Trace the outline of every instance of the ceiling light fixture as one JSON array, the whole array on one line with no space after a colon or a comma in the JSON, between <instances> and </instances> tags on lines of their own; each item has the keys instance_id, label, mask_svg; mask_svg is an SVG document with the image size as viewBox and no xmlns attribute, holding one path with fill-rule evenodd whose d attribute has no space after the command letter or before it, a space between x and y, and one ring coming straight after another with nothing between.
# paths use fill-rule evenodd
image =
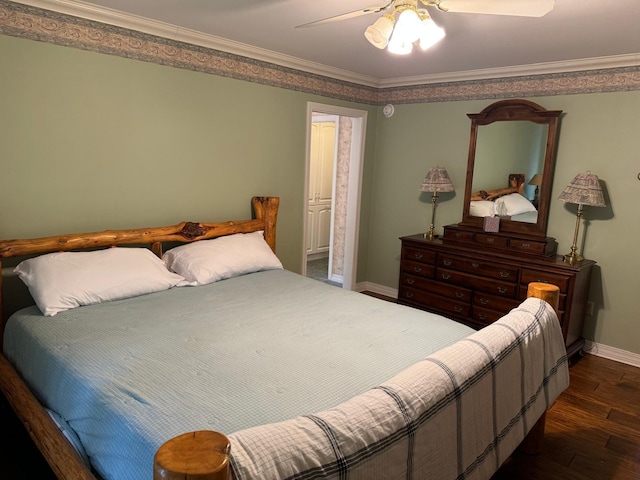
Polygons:
<instances>
[{"instance_id":1,"label":"ceiling light fixture","mask_svg":"<svg viewBox=\"0 0 640 480\"><path fill-rule=\"evenodd\" d=\"M367 28L364 35L371 44L380 49L387 48L391 53L400 54L409 54L416 42L422 50L426 50L444 38L445 32L429 16L427 10L418 8L418 0L396 0L393 5L394 14L385 14Z\"/></svg>"}]
</instances>

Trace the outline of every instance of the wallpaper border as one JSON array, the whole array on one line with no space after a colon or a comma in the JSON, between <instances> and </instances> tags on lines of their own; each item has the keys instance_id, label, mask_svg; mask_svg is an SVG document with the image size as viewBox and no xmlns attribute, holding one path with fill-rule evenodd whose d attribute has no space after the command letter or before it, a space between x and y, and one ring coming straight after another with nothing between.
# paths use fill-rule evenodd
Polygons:
<instances>
[{"instance_id":1,"label":"wallpaper border","mask_svg":"<svg viewBox=\"0 0 640 480\"><path fill-rule=\"evenodd\" d=\"M338 99L372 105L440 102L479 99L508 98L640 90L640 66L574 72L559 74L548 74L384 88L371 87L277 65L262 61L101 23L5 0L0 0L0 34L23 38L190 70Z\"/></svg>"}]
</instances>

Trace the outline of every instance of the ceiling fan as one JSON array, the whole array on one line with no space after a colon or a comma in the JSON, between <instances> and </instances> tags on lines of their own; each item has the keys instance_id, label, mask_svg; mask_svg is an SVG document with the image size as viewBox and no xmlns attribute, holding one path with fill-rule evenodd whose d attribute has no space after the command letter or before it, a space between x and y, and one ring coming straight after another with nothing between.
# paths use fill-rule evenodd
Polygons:
<instances>
[{"instance_id":1,"label":"ceiling fan","mask_svg":"<svg viewBox=\"0 0 640 480\"><path fill-rule=\"evenodd\" d=\"M371 7L333 16L299 25L295 28L313 27L332 22L345 20L368 14L386 12L380 17L365 32L365 36L370 43L380 49L387 47L392 53L406 54L411 52L413 43L418 43L424 51L445 37L445 31L432 21L425 7L433 7L444 12L536 17L544 16L554 8L554 0L391 0L384 5Z\"/></svg>"}]
</instances>

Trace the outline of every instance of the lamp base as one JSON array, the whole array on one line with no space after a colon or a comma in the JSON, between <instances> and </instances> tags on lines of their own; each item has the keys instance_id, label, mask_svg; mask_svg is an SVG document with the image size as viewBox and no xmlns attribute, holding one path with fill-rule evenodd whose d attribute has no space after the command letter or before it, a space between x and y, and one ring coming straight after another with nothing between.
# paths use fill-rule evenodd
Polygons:
<instances>
[{"instance_id":1,"label":"lamp base","mask_svg":"<svg viewBox=\"0 0 640 480\"><path fill-rule=\"evenodd\" d=\"M439 238L439 235L435 234L432 232L425 232L423 235L423 236L427 241L431 241L435 239Z\"/></svg>"},{"instance_id":2,"label":"lamp base","mask_svg":"<svg viewBox=\"0 0 640 480\"><path fill-rule=\"evenodd\" d=\"M580 262L584 260L584 257L578 254L574 251L573 251L568 254L564 256L564 261L569 264L572 265Z\"/></svg>"}]
</instances>

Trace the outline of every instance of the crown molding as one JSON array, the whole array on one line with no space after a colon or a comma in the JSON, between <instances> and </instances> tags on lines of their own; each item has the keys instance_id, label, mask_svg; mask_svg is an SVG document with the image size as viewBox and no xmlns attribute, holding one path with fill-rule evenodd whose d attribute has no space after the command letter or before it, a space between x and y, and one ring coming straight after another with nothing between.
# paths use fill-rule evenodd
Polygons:
<instances>
[{"instance_id":1,"label":"crown molding","mask_svg":"<svg viewBox=\"0 0 640 480\"><path fill-rule=\"evenodd\" d=\"M140 32L175 41L182 42L249 58L313 74L374 88L388 88L490 79L563 73L640 66L640 53L624 55L591 58L561 62L555 62L465 71L386 79L379 79L336 68L267 50L201 32L91 4L78 0L12 0L14 2Z\"/></svg>"},{"instance_id":2,"label":"crown molding","mask_svg":"<svg viewBox=\"0 0 640 480\"><path fill-rule=\"evenodd\" d=\"M401 77L379 81L378 88L388 88L453 82L461 82L493 79L569 73L640 66L640 53L632 54L591 58L558 62L552 62L497 68L483 69L408 77Z\"/></svg>"},{"instance_id":3,"label":"crown molding","mask_svg":"<svg viewBox=\"0 0 640 480\"><path fill-rule=\"evenodd\" d=\"M11 0L13 2L114 26L147 34L175 41L182 42L228 53L314 74L371 87L379 87L380 83L378 79L331 67L299 58L252 46L213 35L204 33L163 22L107 8L86 3L79 0Z\"/></svg>"}]
</instances>

